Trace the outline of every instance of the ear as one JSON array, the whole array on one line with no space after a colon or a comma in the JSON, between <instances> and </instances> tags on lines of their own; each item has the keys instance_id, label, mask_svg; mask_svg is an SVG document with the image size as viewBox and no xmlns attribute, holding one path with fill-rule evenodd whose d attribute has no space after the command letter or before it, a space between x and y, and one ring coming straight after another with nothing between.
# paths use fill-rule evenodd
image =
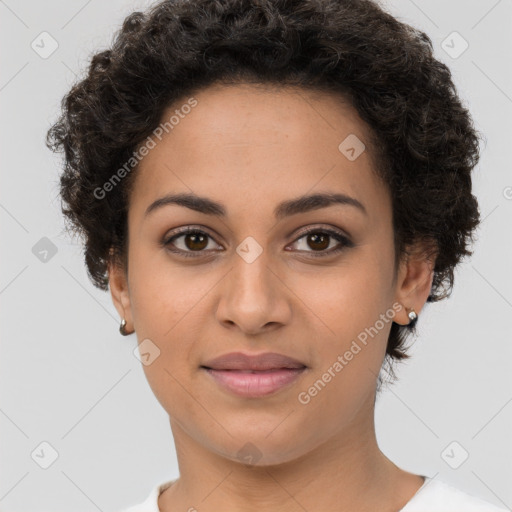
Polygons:
<instances>
[{"instance_id":1,"label":"ear","mask_svg":"<svg viewBox=\"0 0 512 512\"><path fill-rule=\"evenodd\" d=\"M108 266L109 285L113 302L119 314L121 319L124 318L126 322L125 330L129 333L134 331L133 321L128 283L128 279L126 269L121 264L111 261Z\"/></svg>"},{"instance_id":2,"label":"ear","mask_svg":"<svg viewBox=\"0 0 512 512\"><path fill-rule=\"evenodd\" d=\"M407 247L407 251L401 260L397 274L396 284L395 301L401 304L402 308L396 315L395 322L401 325L406 325L411 322L407 314L413 309L419 317L419 315L430 293L434 274L434 267L437 254L437 250L435 242L431 241L422 241Z\"/></svg>"}]
</instances>

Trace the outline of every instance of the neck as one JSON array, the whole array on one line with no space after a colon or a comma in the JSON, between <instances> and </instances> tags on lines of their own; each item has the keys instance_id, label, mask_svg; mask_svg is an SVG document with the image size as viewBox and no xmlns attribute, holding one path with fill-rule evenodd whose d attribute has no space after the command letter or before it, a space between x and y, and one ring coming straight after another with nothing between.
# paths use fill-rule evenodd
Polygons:
<instances>
[{"instance_id":1,"label":"neck","mask_svg":"<svg viewBox=\"0 0 512 512\"><path fill-rule=\"evenodd\" d=\"M171 421L180 471L180 478L159 496L160 512L171 512L177 510L196 510L209 511L224 510L250 512L254 511L283 512L302 510L373 511L396 512L404 506L423 483L421 477L401 470L380 451L376 439L372 413L356 419L351 426L334 434L303 455L284 462L266 465L247 465L207 449L193 438L175 421ZM297 442L301 442L301 436L297 433Z\"/></svg>"}]
</instances>

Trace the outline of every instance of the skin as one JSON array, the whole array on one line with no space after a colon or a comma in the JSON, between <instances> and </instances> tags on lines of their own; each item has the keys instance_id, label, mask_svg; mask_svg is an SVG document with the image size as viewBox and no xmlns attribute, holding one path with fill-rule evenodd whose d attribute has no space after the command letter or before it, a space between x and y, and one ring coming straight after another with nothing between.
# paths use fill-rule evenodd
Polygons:
<instances>
[{"instance_id":1,"label":"skin","mask_svg":"<svg viewBox=\"0 0 512 512\"><path fill-rule=\"evenodd\" d=\"M184 510L219 511L397 511L406 504L423 483L422 477L399 469L380 451L375 436L374 407L377 376L382 365L392 321L388 322L308 404L298 402L298 393L308 390L351 345L354 339L396 303L403 305L392 320L407 325L409 307L419 314L431 290L433 262L424 257L418 244L395 270L390 192L374 173L369 146L355 161L348 160L337 147L350 133L368 142L368 129L352 106L338 96L296 89L240 84L232 86L213 85L193 95L199 103L140 161L128 208L128 270L112 264L109 269L112 299L129 332L135 330L139 343L148 338L160 349L160 356L143 368L151 388L169 416L179 464L180 479L159 496L161 512ZM263 398L241 398L224 391L199 367L209 359L232 351L278 352L298 359L309 368L290 386ZM349 205L332 205L275 221L272 210L279 202L320 191L345 193L359 200L366 207L366 214ZM166 193L191 192L223 203L228 213L224 220L177 205L167 205L145 216L146 207ZM314 257L320 251L298 229L310 227L339 229L355 244L335 255ZM186 225L193 225L209 235L196 258L174 255L161 242ZM251 264L238 255L236 247L250 235L264 250ZM245 464L237 454L250 441L261 455L253 464ZM175 248L194 253L194 245L186 235L174 240ZM341 245L332 237L321 252ZM167 109L164 120L186 100Z\"/></svg>"}]
</instances>

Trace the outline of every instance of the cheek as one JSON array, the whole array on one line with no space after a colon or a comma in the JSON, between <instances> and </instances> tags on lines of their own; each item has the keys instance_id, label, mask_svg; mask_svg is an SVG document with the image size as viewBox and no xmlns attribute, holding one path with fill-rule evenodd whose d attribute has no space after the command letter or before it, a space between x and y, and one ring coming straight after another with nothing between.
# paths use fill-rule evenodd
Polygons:
<instances>
[{"instance_id":1,"label":"cheek","mask_svg":"<svg viewBox=\"0 0 512 512\"><path fill-rule=\"evenodd\" d=\"M367 393L373 388L382 364L393 316L389 283L389 270L382 260L378 261L369 251L365 253L361 250L360 257L345 266L337 268L322 280L322 286L309 287L305 281L302 290L311 289L305 301L312 313L311 317L317 325L318 342L314 343L315 358L319 364L314 376L310 380L320 379L319 387L325 384L329 391L319 393L326 406L333 405L338 410L343 400L347 400L346 410L351 410L350 400L360 400L360 393Z\"/></svg>"},{"instance_id":2,"label":"cheek","mask_svg":"<svg viewBox=\"0 0 512 512\"><path fill-rule=\"evenodd\" d=\"M302 394L297 397L298 407L301 412L305 431L318 432L320 437L335 433L341 426L352 422L362 407L372 408L376 382L383 360L392 320L382 321L380 316L389 309L382 299L379 288L379 281L374 274L353 272L330 282L324 286L324 294L312 297L316 306L312 307L329 327L321 330L329 334L318 336L315 346L315 358L318 363L299 391ZM326 414L331 419L325 423Z\"/></svg>"},{"instance_id":3,"label":"cheek","mask_svg":"<svg viewBox=\"0 0 512 512\"><path fill-rule=\"evenodd\" d=\"M296 283L296 288L301 291L297 293L303 298L318 326L326 336L325 347L331 347L332 342L338 347L348 340L356 336L366 328L372 326L391 305L390 270L382 261L375 262L375 258L371 255L360 251L357 256L353 258L347 263L334 268L320 276L308 278L298 277Z\"/></svg>"},{"instance_id":4,"label":"cheek","mask_svg":"<svg viewBox=\"0 0 512 512\"><path fill-rule=\"evenodd\" d=\"M132 252L129 269L130 295L132 314L142 358L144 350L150 353L151 363L142 365L149 384L159 402L170 413L191 408L190 398L180 385L190 386L190 369L198 367L201 354L197 351L196 341L204 337L200 331L208 314L205 298L218 279L213 275L196 267L180 269L169 261L161 251L152 255L141 250Z\"/></svg>"},{"instance_id":5,"label":"cheek","mask_svg":"<svg viewBox=\"0 0 512 512\"><path fill-rule=\"evenodd\" d=\"M164 249L142 249L133 251L130 262L130 294L132 313L137 331L147 337L163 340L171 338L182 322L190 324L190 315L196 315L196 309L201 303L202 299L215 282L213 275L200 266L180 267L177 263L173 263Z\"/></svg>"}]
</instances>

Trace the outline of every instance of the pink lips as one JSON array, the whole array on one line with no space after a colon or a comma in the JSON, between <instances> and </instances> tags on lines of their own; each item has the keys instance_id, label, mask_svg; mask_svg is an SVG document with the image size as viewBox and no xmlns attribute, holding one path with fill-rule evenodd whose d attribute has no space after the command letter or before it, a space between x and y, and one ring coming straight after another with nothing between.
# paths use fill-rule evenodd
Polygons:
<instances>
[{"instance_id":1,"label":"pink lips","mask_svg":"<svg viewBox=\"0 0 512 512\"><path fill-rule=\"evenodd\" d=\"M258 397L271 394L294 382L306 369L306 365L292 358L276 353L265 353L257 355L248 355L238 352L224 355L207 362L201 367L223 388L239 396L248 397Z\"/></svg>"}]
</instances>

